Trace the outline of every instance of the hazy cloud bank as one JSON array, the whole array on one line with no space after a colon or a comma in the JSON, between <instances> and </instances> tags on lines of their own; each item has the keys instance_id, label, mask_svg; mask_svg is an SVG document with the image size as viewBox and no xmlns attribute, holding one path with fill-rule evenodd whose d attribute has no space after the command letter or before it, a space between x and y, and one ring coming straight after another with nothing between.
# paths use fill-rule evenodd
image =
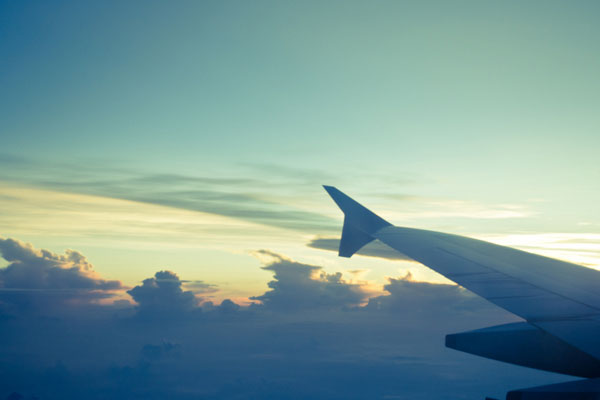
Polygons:
<instances>
[{"instance_id":1,"label":"hazy cloud bank","mask_svg":"<svg viewBox=\"0 0 600 400\"><path fill-rule=\"evenodd\" d=\"M22 291L32 301L29 308L15 308L17 318L0 320L0 399L14 392L42 399L248 399L335 399L394 398L431 399L482 398L486 395L501 395L509 388L561 381L560 377L464 355L444 348L444 334L515 320L512 316L454 285L438 285L412 281L410 275L390 280L385 289L388 294L368 299L369 287L348 282L338 274L326 274L320 266L304 264L265 250L260 252L266 258L264 269L274 274L266 292L255 297L256 305L242 307L229 300L214 306L184 288L185 281L172 271L160 271L127 292L137 304L95 304L96 295L85 295L99 291L104 297L124 287L117 282L104 280L93 274L92 268L82 255L73 251L58 255L9 239L2 239L2 254L12 263L0 272L3 286L52 288L59 287L80 288L67 298L86 302L86 307L74 306L70 301L51 302L39 307L39 291ZM52 279L40 279L39 269L54 274ZM70 313L52 313L53 308L70 308ZM42 317L43 313L54 314L52 318ZM3 304L12 299L3 297Z\"/></svg>"}]
</instances>

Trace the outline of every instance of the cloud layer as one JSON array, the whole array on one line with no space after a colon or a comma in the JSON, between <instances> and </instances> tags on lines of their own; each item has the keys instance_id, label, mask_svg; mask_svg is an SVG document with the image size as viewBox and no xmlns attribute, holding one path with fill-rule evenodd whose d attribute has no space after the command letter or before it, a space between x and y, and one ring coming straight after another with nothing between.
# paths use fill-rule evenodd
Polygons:
<instances>
[{"instance_id":1,"label":"cloud layer","mask_svg":"<svg viewBox=\"0 0 600 400\"><path fill-rule=\"evenodd\" d=\"M227 299L218 306L203 302L185 287L185 281L172 271L160 271L128 292L137 304L133 307L127 303L93 305L94 300L123 287L119 283L99 278L82 255L72 250L60 256L11 239L2 239L2 254L11 264L0 271L3 287L20 288L22 295L33 300L30 305L38 314L17 307L18 318L0 320L0 399L16 392L29 398L52 399L242 399L252 398L269 399L431 399L482 398L488 395L502 396L508 389L561 381L561 377L486 360L448 350L443 345L445 334L513 321L512 316L456 286L414 282L409 275L389 280L385 295L368 299L369 287L344 281L340 274L326 274L321 267L298 262L263 249L259 254L269 259L263 269L274 274L268 290L254 298L257 304L245 308ZM48 302L42 307L39 294L56 288L68 288L61 302ZM48 318L38 315L71 305L67 299L87 302L88 307L70 307L71 313ZM213 286L198 282L202 290L214 290Z\"/></svg>"}]
</instances>

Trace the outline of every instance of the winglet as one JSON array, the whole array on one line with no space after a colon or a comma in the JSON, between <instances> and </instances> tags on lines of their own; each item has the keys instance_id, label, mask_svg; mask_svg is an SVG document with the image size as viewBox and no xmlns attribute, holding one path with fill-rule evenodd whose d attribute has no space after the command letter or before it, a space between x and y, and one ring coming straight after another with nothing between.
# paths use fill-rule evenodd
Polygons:
<instances>
[{"instance_id":1,"label":"winglet","mask_svg":"<svg viewBox=\"0 0 600 400\"><path fill-rule=\"evenodd\" d=\"M381 229L392 225L334 187L323 185L324 188L344 213L345 215L339 250L339 256L346 257L350 257L368 243L375 239L371 235Z\"/></svg>"}]
</instances>

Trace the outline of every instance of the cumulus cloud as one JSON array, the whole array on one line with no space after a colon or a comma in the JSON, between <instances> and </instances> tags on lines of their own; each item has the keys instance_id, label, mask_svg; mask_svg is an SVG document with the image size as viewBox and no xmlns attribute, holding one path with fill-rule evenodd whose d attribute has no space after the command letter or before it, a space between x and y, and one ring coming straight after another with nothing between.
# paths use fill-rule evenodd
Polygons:
<instances>
[{"instance_id":1,"label":"cumulus cloud","mask_svg":"<svg viewBox=\"0 0 600 400\"><path fill-rule=\"evenodd\" d=\"M452 313L463 312L471 313L481 309L494 307L479 297L457 285L447 284L434 284L426 282L413 281L412 273L408 272L403 278L388 278L389 283L383 287L389 294L376 297L369 299L366 309L386 311L400 313L408 313L437 314L451 311Z\"/></svg>"},{"instance_id":2,"label":"cumulus cloud","mask_svg":"<svg viewBox=\"0 0 600 400\"><path fill-rule=\"evenodd\" d=\"M368 297L368 293L362 285L349 283L343 280L341 273L327 274L321 267L299 263L280 255L262 249L258 254L270 257L274 260L262 269L274 272L274 279L268 283L270 290L262 295L250 298L261 301L265 307L276 310L287 311L292 311L322 307L332 307L355 306L363 302Z\"/></svg>"},{"instance_id":3,"label":"cumulus cloud","mask_svg":"<svg viewBox=\"0 0 600 400\"><path fill-rule=\"evenodd\" d=\"M219 311L223 313L233 313L238 311L242 308L240 306L231 300L229 299L224 299L218 308Z\"/></svg>"},{"instance_id":4,"label":"cumulus cloud","mask_svg":"<svg viewBox=\"0 0 600 400\"><path fill-rule=\"evenodd\" d=\"M169 317L200 310L198 307L198 300L192 291L183 291L182 286L183 282L179 279L178 275L170 271L158 271L153 278L145 279L141 285L135 287L127 292L138 304L138 310L139 314L147 317Z\"/></svg>"},{"instance_id":5,"label":"cumulus cloud","mask_svg":"<svg viewBox=\"0 0 600 400\"><path fill-rule=\"evenodd\" d=\"M31 244L8 238L0 238L0 252L5 260L10 263L7 267L0 269L0 301L7 307L15 307L19 309L34 307L37 311L49 310L50 306L81 304L88 304L102 298L113 296L115 292L124 288L119 281L101 279L98 274L94 271L93 266L82 254L74 250L66 250L65 254L61 255L53 253L47 250L34 248Z\"/></svg>"}]
</instances>

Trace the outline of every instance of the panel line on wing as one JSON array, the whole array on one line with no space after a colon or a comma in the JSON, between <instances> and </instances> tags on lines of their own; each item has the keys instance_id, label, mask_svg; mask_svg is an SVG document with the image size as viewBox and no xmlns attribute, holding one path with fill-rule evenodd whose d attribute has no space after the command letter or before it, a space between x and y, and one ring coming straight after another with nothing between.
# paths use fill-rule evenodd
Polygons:
<instances>
[{"instance_id":1,"label":"panel line on wing","mask_svg":"<svg viewBox=\"0 0 600 400\"><path fill-rule=\"evenodd\" d=\"M436 246L431 249L442 256L455 258L460 261L464 268L468 266L482 270L482 272L465 272L454 274L448 271L446 266L440 265L440 260L431 260L436 270L461 285L497 305L530 321L541 319L548 320L562 320L569 317L581 317L591 315L596 315L600 312L597 308L542 287L480 263L474 260L466 258L448 249ZM516 303L511 300L528 299L529 301ZM517 292L509 295L503 295L506 291ZM541 303L546 306L540 308ZM489 279L495 275L497 278ZM431 252L428 258L432 257Z\"/></svg>"}]
</instances>

